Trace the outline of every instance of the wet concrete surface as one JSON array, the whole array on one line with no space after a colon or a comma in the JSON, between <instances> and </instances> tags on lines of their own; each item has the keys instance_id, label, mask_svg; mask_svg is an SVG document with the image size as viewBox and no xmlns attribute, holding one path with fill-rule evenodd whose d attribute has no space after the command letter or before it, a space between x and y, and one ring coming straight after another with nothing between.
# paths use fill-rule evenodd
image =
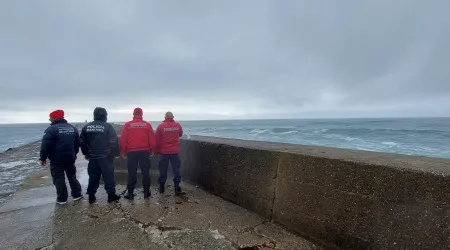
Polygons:
<instances>
[{"instance_id":1,"label":"wet concrete surface","mask_svg":"<svg viewBox=\"0 0 450 250\"><path fill-rule=\"evenodd\" d=\"M240 247L262 245L268 242L272 242L272 246L277 249L318 249L320 248L303 239L290 233L283 229L266 221L261 217L244 209L189 185L182 185L187 195L180 197L173 196L173 190L170 186L165 195L154 194L150 200L143 200L143 195L139 193L134 201L122 199L117 203L107 205L105 192L99 192L98 203L90 206L86 200L72 203L67 206L58 206L55 211L55 219L54 246L58 248L83 249L233 249L239 249ZM123 185L118 189L125 189Z\"/></svg>"},{"instance_id":2,"label":"wet concrete surface","mask_svg":"<svg viewBox=\"0 0 450 250\"><path fill-rule=\"evenodd\" d=\"M53 240L52 238L53 232L53 219L55 204L55 190L53 186L43 186L20 190L14 194L9 201L0 207L0 240L0 249L37 249L51 244ZM29 179L40 178L40 174L35 176L30 176Z\"/></svg>"},{"instance_id":3,"label":"wet concrete surface","mask_svg":"<svg viewBox=\"0 0 450 250\"><path fill-rule=\"evenodd\" d=\"M0 207L0 213L8 212L21 209L40 206L50 204L55 204L55 188L52 186L44 186L46 187L34 188L17 192L9 202ZM41 195L43 194L50 194L48 195Z\"/></svg>"},{"instance_id":4,"label":"wet concrete surface","mask_svg":"<svg viewBox=\"0 0 450 250\"><path fill-rule=\"evenodd\" d=\"M134 201L128 201L123 198L117 203L108 204L106 194L101 184L97 194L98 201L94 204L89 204L87 198L77 201L70 200L66 205L55 204L55 189L45 176L50 176L50 172L41 171L26 179L22 189L15 194L9 202L0 208L0 226L1 242L0 249L239 249L243 247L251 247L255 249L269 243L265 249L319 249L321 248L288 231L243 208L233 204L193 186L186 184L181 185L186 195L176 197L170 183L164 195L157 194L156 187L152 187L152 198L144 200L141 188L136 189L136 197ZM77 162L79 180L85 193L88 180L86 168L88 162L81 158ZM125 191L126 178L118 178L117 192Z\"/></svg>"},{"instance_id":5,"label":"wet concrete surface","mask_svg":"<svg viewBox=\"0 0 450 250\"><path fill-rule=\"evenodd\" d=\"M0 213L0 249L37 249L52 244L53 224L53 220L52 218L55 204L51 203L51 204L32 206L25 208Z\"/></svg>"},{"instance_id":6,"label":"wet concrete surface","mask_svg":"<svg viewBox=\"0 0 450 250\"><path fill-rule=\"evenodd\" d=\"M50 171L45 167L40 167L40 171L34 170L34 173L27 177L21 185L18 191L8 199L8 202L4 203L0 208L0 238L0 249L40 249L47 246L52 245L54 233L54 225L55 207L60 206L55 203L56 199L56 191L51 180ZM86 179L86 161L76 163L80 170L78 174L81 180Z\"/></svg>"}]
</instances>

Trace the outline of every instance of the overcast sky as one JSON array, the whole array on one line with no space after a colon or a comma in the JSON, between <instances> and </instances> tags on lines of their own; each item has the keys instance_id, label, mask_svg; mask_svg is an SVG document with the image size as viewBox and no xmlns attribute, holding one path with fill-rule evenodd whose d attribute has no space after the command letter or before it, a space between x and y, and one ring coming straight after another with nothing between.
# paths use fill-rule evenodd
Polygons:
<instances>
[{"instance_id":1,"label":"overcast sky","mask_svg":"<svg viewBox=\"0 0 450 250\"><path fill-rule=\"evenodd\" d=\"M130 118L134 106L142 107L147 120L161 120L165 111L172 110L177 119L301 118L334 117L450 116L450 19L448 15L450 0L374 0L370 1L302 0L256 0L234 1L227 0L121 1L62 1L58 0L22 1L0 1L0 123L17 122L47 122L49 112L55 109L64 109L70 121L92 120L92 110L98 105L108 109L110 121L123 121Z\"/></svg>"}]
</instances>

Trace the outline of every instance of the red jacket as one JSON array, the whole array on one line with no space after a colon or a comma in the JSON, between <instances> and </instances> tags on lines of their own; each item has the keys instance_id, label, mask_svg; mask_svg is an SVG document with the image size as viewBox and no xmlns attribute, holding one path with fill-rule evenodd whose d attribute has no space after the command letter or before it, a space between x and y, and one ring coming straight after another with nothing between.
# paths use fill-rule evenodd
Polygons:
<instances>
[{"instance_id":1,"label":"red jacket","mask_svg":"<svg viewBox=\"0 0 450 250\"><path fill-rule=\"evenodd\" d=\"M130 121L125 124L121 135L120 142L122 154L126 156L128 152L139 151L144 150L148 150L154 153L156 152L156 140L154 131L150 123L144 121L142 117L134 117L132 121Z\"/></svg>"},{"instance_id":2,"label":"red jacket","mask_svg":"<svg viewBox=\"0 0 450 250\"><path fill-rule=\"evenodd\" d=\"M172 119L167 119L161 123L158 127L156 131L157 149L158 154L178 154L180 146L180 138L183 134L182 128L180 124Z\"/></svg>"}]
</instances>

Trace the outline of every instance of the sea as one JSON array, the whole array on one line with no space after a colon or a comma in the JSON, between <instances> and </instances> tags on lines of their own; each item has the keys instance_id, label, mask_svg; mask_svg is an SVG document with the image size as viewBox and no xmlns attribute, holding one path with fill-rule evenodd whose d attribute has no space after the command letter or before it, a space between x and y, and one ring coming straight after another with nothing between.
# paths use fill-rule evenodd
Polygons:
<instances>
[{"instance_id":1,"label":"sea","mask_svg":"<svg viewBox=\"0 0 450 250\"><path fill-rule=\"evenodd\" d=\"M450 158L450 118L404 118L402 119L308 119L286 120L257 120L181 121L184 131L184 138L188 139L194 135L210 136L251 140L289 143L296 144L326 146L342 148L395 153L443 158ZM28 154L19 153L7 154L0 154L0 205L6 202L29 174L43 169L38 163L39 144L35 143L23 150L33 150ZM49 124L0 124L0 152L40 140ZM155 127L161 122L150 122Z\"/></svg>"},{"instance_id":2,"label":"sea","mask_svg":"<svg viewBox=\"0 0 450 250\"><path fill-rule=\"evenodd\" d=\"M445 158L450 158L450 118L404 118L398 119L386 118L378 119L317 119L265 120L227 120L205 121L180 121L185 131L185 137L196 135L263 141L279 142L296 144L325 146L372 151ZM0 152L38 140L42 137L44 131L48 124L2 124L0 128ZM150 122L155 128L161 122Z\"/></svg>"}]
</instances>

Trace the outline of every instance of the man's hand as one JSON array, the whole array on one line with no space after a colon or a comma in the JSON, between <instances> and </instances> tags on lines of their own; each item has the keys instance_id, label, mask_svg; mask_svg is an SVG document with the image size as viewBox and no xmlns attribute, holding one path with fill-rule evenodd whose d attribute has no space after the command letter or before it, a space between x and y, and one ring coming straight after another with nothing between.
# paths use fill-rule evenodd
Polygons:
<instances>
[{"instance_id":1,"label":"man's hand","mask_svg":"<svg viewBox=\"0 0 450 250\"><path fill-rule=\"evenodd\" d=\"M40 165L42 166L46 166L46 161L40 161Z\"/></svg>"},{"instance_id":2,"label":"man's hand","mask_svg":"<svg viewBox=\"0 0 450 250\"><path fill-rule=\"evenodd\" d=\"M150 157L152 157L156 154L152 153L151 152Z\"/></svg>"},{"instance_id":3,"label":"man's hand","mask_svg":"<svg viewBox=\"0 0 450 250\"><path fill-rule=\"evenodd\" d=\"M125 155L121 155L122 159L125 159L126 161L127 157L126 155Z\"/></svg>"}]
</instances>

